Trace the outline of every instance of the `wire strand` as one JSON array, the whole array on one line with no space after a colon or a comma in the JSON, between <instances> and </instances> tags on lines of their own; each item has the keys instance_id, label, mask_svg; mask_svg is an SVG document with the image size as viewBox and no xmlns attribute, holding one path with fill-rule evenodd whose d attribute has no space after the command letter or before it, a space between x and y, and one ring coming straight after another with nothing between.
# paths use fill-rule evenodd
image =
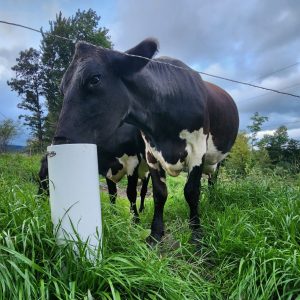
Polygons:
<instances>
[{"instance_id":1,"label":"wire strand","mask_svg":"<svg viewBox=\"0 0 300 300\"><path fill-rule=\"evenodd\" d=\"M273 92L268 91L270 92L266 92L266 93L255 96L249 98L243 99L240 100L242 101L246 101L262 97L269 95L271 95L269 94ZM300 83L299 83L286 87L280 89L281 93L284 89L285 90L291 89L300 85Z\"/></svg>"},{"instance_id":2,"label":"wire strand","mask_svg":"<svg viewBox=\"0 0 300 300\"><path fill-rule=\"evenodd\" d=\"M296 62L294 63L289 65L281 68L272 72L261 76L251 81L250 83L253 83L268 77L272 75L283 71L296 66L296 65L300 64L300 62Z\"/></svg>"},{"instance_id":3,"label":"wire strand","mask_svg":"<svg viewBox=\"0 0 300 300\"><path fill-rule=\"evenodd\" d=\"M220 76L199 71L195 70L191 68L186 68L174 65L170 63L163 62L148 58L142 56L134 55L122 52L118 52L120 53L127 56L140 58L143 59L156 63L164 64L178 69L182 69L188 71L192 71L197 73L203 75L223 80L256 88L265 90L280 94L281 94L297 98L300 98L300 95L293 94L291 93L281 92L281 91L270 88L265 87L250 83L244 82L237 80ZM55 37L70 41L74 43L75 43L75 41L69 38L64 37L57 35L49 33L43 33L42 29L40 30L35 29L27 26L15 23L0 20L0 23L23 28L37 32L43 35L46 34Z\"/></svg>"},{"instance_id":4,"label":"wire strand","mask_svg":"<svg viewBox=\"0 0 300 300\"><path fill-rule=\"evenodd\" d=\"M294 97L299 98L300 98L300 95L293 94L291 93L281 92L281 91L253 84L232 79L216 75L211 74L204 72L195 70L191 68L186 68L171 64L171 63L164 62L155 60L140 56L136 55L128 54L129 53L118 52L128 56L142 58L152 62L158 63L170 66L176 68L188 71L192 71L199 74L228 81L253 87L269 91Z\"/></svg>"}]
</instances>

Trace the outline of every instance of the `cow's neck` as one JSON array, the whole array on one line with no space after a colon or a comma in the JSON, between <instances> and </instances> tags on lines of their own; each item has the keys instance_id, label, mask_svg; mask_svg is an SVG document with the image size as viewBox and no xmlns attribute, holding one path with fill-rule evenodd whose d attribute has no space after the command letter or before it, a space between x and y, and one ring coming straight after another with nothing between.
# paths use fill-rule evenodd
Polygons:
<instances>
[{"instance_id":1,"label":"cow's neck","mask_svg":"<svg viewBox=\"0 0 300 300\"><path fill-rule=\"evenodd\" d=\"M143 74L139 74L138 76L134 76L131 80L126 81L125 83L131 95L132 95L129 108L128 113L124 121L137 127L141 130L148 135L152 135L155 128L155 121L153 124L153 113L159 109L159 103L157 103L156 94L153 88L153 86L155 83L148 79L147 81Z\"/></svg>"},{"instance_id":2,"label":"cow's neck","mask_svg":"<svg viewBox=\"0 0 300 300\"><path fill-rule=\"evenodd\" d=\"M149 122L149 113L145 108L145 107L136 102L132 102L130 106L127 117L123 120L127 123L135 126L145 133L147 134L151 134L153 129L150 123Z\"/></svg>"},{"instance_id":3,"label":"cow's neck","mask_svg":"<svg viewBox=\"0 0 300 300\"><path fill-rule=\"evenodd\" d=\"M152 68L145 68L147 69L139 73L125 82L131 96L129 111L124 121L137 127L144 132L147 136L154 137L158 134L160 138L165 135L170 136L170 134L178 135L180 131L186 129L190 131L196 130L203 126L203 119L199 118L205 109L205 101L200 101L205 95L199 84L199 77L196 82L192 76L181 77L178 75L167 71L169 70L156 70ZM193 87L191 89L185 88L189 85ZM192 93L194 89L198 93ZM189 109L182 109L184 107Z\"/></svg>"}]
</instances>

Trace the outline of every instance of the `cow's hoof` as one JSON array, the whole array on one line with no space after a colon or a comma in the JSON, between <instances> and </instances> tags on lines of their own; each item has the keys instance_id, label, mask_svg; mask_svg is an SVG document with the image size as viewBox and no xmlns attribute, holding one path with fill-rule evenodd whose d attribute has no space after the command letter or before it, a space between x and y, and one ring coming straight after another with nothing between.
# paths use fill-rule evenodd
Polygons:
<instances>
[{"instance_id":1,"label":"cow's hoof","mask_svg":"<svg viewBox=\"0 0 300 300\"><path fill-rule=\"evenodd\" d=\"M161 240L162 237L150 235L146 238L146 242L149 247L152 248L156 247Z\"/></svg>"}]
</instances>

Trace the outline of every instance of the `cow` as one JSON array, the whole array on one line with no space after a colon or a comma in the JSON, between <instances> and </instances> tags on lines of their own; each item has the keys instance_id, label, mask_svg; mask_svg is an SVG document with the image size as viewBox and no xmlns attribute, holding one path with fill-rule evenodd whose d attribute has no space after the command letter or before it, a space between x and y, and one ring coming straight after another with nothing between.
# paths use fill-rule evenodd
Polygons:
<instances>
[{"instance_id":1,"label":"cow","mask_svg":"<svg viewBox=\"0 0 300 300\"><path fill-rule=\"evenodd\" d=\"M144 208L144 200L146 195L148 182L150 177L145 159L145 146L140 133L136 127L128 124L125 124L118 128L115 134L103 145L97 145L98 159L98 166L99 174L105 177L108 188L111 203L115 204L117 193L116 183L119 182L126 174L128 179L127 191L127 196L130 202L130 206L131 210L134 214L134 220L138 222L139 216L136 205L138 177L142 180L141 197L141 203L139 211L142 212ZM47 157L45 156L41 159L41 164L38 176L39 176L39 187L38 194L42 194L44 191L48 193L49 192L48 181L48 166Z\"/></svg>"},{"instance_id":2,"label":"cow","mask_svg":"<svg viewBox=\"0 0 300 300\"><path fill-rule=\"evenodd\" d=\"M63 139L65 143L103 143L114 134L119 126L124 123L132 124L140 130L146 147L146 157L153 185L154 211L150 236L146 239L149 245L155 245L162 240L164 233L163 211L167 198L166 173L176 177L183 169L188 171L187 181L184 187L184 195L190 210L189 223L192 231L191 240L199 243L202 236L198 209L202 174L214 174L218 164L226 157L235 141L239 125L239 118L236 105L230 95L218 86L202 80L201 76L181 61L170 57L152 58L158 50L158 43L156 39L148 38L124 53L83 42L77 42L73 59L65 73L61 83L61 89L64 99L55 135L54 142Z\"/></svg>"}]
</instances>

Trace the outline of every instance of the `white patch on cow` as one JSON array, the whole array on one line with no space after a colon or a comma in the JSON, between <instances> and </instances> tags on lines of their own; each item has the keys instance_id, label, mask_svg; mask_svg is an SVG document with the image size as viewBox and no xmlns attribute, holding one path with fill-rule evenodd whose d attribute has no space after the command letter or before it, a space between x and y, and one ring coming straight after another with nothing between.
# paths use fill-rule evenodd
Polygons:
<instances>
[{"instance_id":1,"label":"white patch on cow","mask_svg":"<svg viewBox=\"0 0 300 300\"><path fill-rule=\"evenodd\" d=\"M221 161L226 157L228 153L224 154L216 148L213 142L213 136L210 134L207 139L207 135L203 133L203 128L199 128L201 129L190 132L188 130L184 130L180 132L180 138L185 139L187 144L186 149L188 153L186 160L186 163L190 172L195 166L201 166L203 157L205 155L203 170L203 174L209 175L215 172L218 164Z\"/></svg>"},{"instance_id":2,"label":"white patch on cow","mask_svg":"<svg viewBox=\"0 0 300 300\"><path fill-rule=\"evenodd\" d=\"M119 162L124 166L127 175L132 176L136 167L138 166L139 162L137 155L131 156L127 156L129 155L125 154L120 158L118 158Z\"/></svg>"},{"instance_id":3,"label":"white patch on cow","mask_svg":"<svg viewBox=\"0 0 300 300\"><path fill-rule=\"evenodd\" d=\"M112 176L112 172L111 168L110 168L107 173L106 176L106 177L110 179Z\"/></svg>"},{"instance_id":4,"label":"white patch on cow","mask_svg":"<svg viewBox=\"0 0 300 300\"><path fill-rule=\"evenodd\" d=\"M142 134L145 143L146 149L146 153L150 152L153 156L159 163L153 163L149 162L147 157L148 164L151 168L159 170L160 164L164 170L171 176L177 176L184 169L190 172L195 166L201 166L203 159L204 154L205 156L205 160L203 168L203 173L208 175L213 173L217 169L217 164L221 161L226 157L228 153L224 154L216 148L213 142L213 136L210 134L209 136L203 132L203 127L198 130L194 130L192 133L185 129L180 132L179 137L186 141L186 150L188 154L184 162L179 161L175 164L170 164L165 161L161 152L157 150L148 143L144 135Z\"/></svg>"},{"instance_id":5,"label":"white patch on cow","mask_svg":"<svg viewBox=\"0 0 300 300\"><path fill-rule=\"evenodd\" d=\"M186 141L186 150L188 154L185 160L186 163L188 167L189 172L190 171L196 166L200 166L202 163L203 156L206 154L207 150L207 135L203 133L203 128L198 129L200 130L196 130L192 132L190 132L187 130L182 130L179 135L180 138Z\"/></svg>"},{"instance_id":6,"label":"white patch on cow","mask_svg":"<svg viewBox=\"0 0 300 300\"><path fill-rule=\"evenodd\" d=\"M127 156L129 155L125 154L122 157L118 158L117 158L122 166L123 166L123 168L113 175L111 169L108 170L106 177L116 183L120 181L122 179L124 175L127 175L132 176L136 167L138 166L139 162L138 158L136 155L132 156Z\"/></svg>"},{"instance_id":7,"label":"white patch on cow","mask_svg":"<svg viewBox=\"0 0 300 300\"><path fill-rule=\"evenodd\" d=\"M216 148L213 142L213 137L210 133L208 140L207 138L207 152L205 156L205 162L203 170L203 173L208 175L213 173L216 170L218 163L222 161L228 154L228 153L223 154L223 153Z\"/></svg>"}]
</instances>

